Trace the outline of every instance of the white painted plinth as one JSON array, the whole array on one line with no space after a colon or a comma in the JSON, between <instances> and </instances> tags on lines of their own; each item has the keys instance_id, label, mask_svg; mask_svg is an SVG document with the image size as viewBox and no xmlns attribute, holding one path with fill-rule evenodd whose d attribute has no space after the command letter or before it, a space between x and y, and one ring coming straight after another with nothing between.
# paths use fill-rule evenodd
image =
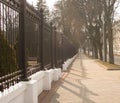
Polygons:
<instances>
[{"instance_id":1,"label":"white painted plinth","mask_svg":"<svg viewBox=\"0 0 120 103\"><path fill-rule=\"evenodd\" d=\"M52 81L56 81L59 80L59 79L61 75L61 70L60 68L58 69L54 69L43 71L38 72L34 74L31 77L30 75L31 80L27 82L21 82L12 87L11 87L7 90L5 90L2 94L0 91L0 103L38 103L38 97L44 89L45 90L49 90L51 89L51 85Z\"/></svg>"}]
</instances>

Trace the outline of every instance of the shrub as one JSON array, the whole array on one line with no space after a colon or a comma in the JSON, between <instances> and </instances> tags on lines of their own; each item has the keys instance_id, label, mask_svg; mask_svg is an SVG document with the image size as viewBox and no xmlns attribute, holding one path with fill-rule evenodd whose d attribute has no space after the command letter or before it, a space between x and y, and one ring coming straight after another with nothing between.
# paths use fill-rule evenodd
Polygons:
<instances>
[{"instance_id":1,"label":"shrub","mask_svg":"<svg viewBox=\"0 0 120 103\"><path fill-rule=\"evenodd\" d=\"M17 70L18 70L18 65L17 60L16 51L14 47L15 46L10 45L7 40L1 32L0 37L0 76L7 75L5 74L11 73Z\"/></svg>"}]
</instances>

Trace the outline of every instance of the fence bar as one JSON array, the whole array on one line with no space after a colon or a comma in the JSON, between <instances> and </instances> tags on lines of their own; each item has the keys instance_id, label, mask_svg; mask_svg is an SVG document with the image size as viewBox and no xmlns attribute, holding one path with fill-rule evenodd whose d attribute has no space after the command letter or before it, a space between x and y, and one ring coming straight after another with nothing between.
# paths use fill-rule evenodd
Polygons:
<instances>
[{"instance_id":1,"label":"fence bar","mask_svg":"<svg viewBox=\"0 0 120 103\"><path fill-rule=\"evenodd\" d=\"M19 22L20 20L20 27L19 42L19 68L23 70L22 76L21 80L23 81L27 81L28 79L27 80L27 75L26 60L25 45L25 17L26 9L25 11L26 5L26 0L20 0L21 4L20 18Z\"/></svg>"},{"instance_id":2,"label":"fence bar","mask_svg":"<svg viewBox=\"0 0 120 103\"><path fill-rule=\"evenodd\" d=\"M51 29L51 68L54 68L54 64L53 57L53 26L52 22L50 23Z\"/></svg>"},{"instance_id":3,"label":"fence bar","mask_svg":"<svg viewBox=\"0 0 120 103\"><path fill-rule=\"evenodd\" d=\"M63 46L63 32L61 35L62 40L61 43L61 53L62 65L64 62L64 60L63 49L64 51ZM63 65L62 68L63 70Z\"/></svg>"},{"instance_id":4,"label":"fence bar","mask_svg":"<svg viewBox=\"0 0 120 103\"><path fill-rule=\"evenodd\" d=\"M54 55L55 67L57 67L57 36L56 27L54 27Z\"/></svg>"},{"instance_id":5,"label":"fence bar","mask_svg":"<svg viewBox=\"0 0 120 103\"><path fill-rule=\"evenodd\" d=\"M44 70L44 55L43 42L43 30L44 20L43 9L41 7L40 12L40 19L41 17L40 24L40 29L41 41L41 69Z\"/></svg>"},{"instance_id":6,"label":"fence bar","mask_svg":"<svg viewBox=\"0 0 120 103\"><path fill-rule=\"evenodd\" d=\"M52 23L49 25L44 19L44 11L42 7L39 11L35 10L32 6L27 4L25 0L0 0L0 36L1 36L0 40L0 44L3 44L0 49L0 77L0 91L4 92L3 91L13 85L21 81L28 81L28 77L33 74L41 70L43 70L53 68L57 68L61 67L65 60L69 59L77 53L77 49L73 43L72 43L71 39L65 36L65 34L60 34L57 30L55 26L54 28ZM11 2L14 4L12 8ZM5 54L4 56L2 55ZM14 66L12 65L15 64Z\"/></svg>"}]
</instances>

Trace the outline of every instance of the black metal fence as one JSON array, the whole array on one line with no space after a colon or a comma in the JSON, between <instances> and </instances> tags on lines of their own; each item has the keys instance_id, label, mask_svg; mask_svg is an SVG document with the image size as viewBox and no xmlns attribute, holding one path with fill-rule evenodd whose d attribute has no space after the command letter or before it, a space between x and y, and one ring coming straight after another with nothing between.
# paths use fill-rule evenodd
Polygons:
<instances>
[{"instance_id":1,"label":"black metal fence","mask_svg":"<svg viewBox=\"0 0 120 103\"><path fill-rule=\"evenodd\" d=\"M26 81L30 75L39 71L42 70L53 68L57 68L62 67L63 62L77 53L77 49L69 39L62 34L58 32L56 28L52 26L52 22L51 24L46 23L44 20L43 10L38 11L36 10L31 6L24 1L26 0L0 0L0 91L2 91L7 88L17 83L22 80Z\"/></svg>"}]
</instances>

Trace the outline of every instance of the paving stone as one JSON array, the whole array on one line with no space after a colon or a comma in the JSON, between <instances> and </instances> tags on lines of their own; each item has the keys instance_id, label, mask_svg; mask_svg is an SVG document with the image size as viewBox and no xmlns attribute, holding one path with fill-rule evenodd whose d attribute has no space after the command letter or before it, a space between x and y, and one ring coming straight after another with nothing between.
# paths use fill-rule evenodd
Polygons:
<instances>
[{"instance_id":1,"label":"paving stone","mask_svg":"<svg viewBox=\"0 0 120 103\"><path fill-rule=\"evenodd\" d=\"M46 93L42 99L41 100L39 95L39 103L120 103L120 71L108 71L104 69L96 63L94 59L91 59L82 54L80 54L76 59L67 72L63 72L62 77L59 81L53 83L52 88L51 90Z\"/></svg>"}]
</instances>

